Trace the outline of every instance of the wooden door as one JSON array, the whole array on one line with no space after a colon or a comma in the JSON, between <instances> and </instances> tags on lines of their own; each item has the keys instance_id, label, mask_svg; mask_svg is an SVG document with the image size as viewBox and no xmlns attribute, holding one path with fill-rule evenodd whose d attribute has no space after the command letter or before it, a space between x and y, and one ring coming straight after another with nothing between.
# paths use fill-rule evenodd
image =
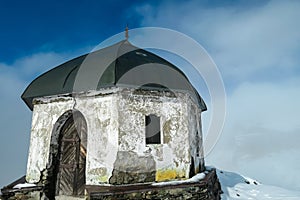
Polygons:
<instances>
[{"instance_id":1,"label":"wooden door","mask_svg":"<svg viewBox=\"0 0 300 200\"><path fill-rule=\"evenodd\" d=\"M59 157L58 170L56 191L56 195L70 195L75 196L84 194L85 184L85 174L86 152L86 124L82 116L78 114L74 114L70 117L69 117L62 128L60 135L59 148Z\"/></svg>"}]
</instances>

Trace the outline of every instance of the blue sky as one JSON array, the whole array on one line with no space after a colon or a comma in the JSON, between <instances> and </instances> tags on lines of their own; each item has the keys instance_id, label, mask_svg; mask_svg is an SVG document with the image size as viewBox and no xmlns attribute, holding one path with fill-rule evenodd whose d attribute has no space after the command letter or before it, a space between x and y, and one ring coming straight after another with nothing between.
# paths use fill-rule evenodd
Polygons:
<instances>
[{"instance_id":1,"label":"blue sky","mask_svg":"<svg viewBox=\"0 0 300 200\"><path fill-rule=\"evenodd\" d=\"M253 177L264 183L282 186L291 189L300 190L300 158L300 147L298 143L300 139L299 105L300 97L299 89L300 77L300 12L300 2L291 0L283 1L276 0L264 1L200 1L189 1L67 1L60 2L40 1L9 1L0 3L0 82L1 104L0 125L1 129L0 152L1 163L0 168L0 186L7 184L25 174L30 133L31 113L19 97L27 85L38 75L67 60L88 52L105 39L124 30L126 23L131 28L150 26L164 27L179 31L193 38L205 48L217 65L222 75L227 93L227 116L221 138L211 154L206 159L207 163L222 169L234 171Z\"/></svg>"}]
</instances>

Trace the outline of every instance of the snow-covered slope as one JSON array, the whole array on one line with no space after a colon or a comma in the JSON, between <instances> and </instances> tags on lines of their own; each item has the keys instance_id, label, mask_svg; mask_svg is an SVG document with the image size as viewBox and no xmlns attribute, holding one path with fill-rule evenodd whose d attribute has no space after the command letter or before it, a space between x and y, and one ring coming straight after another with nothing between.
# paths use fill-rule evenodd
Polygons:
<instances>
[{"instance_id":1,"label":"snow-covered slope","mask_svg":"<svg viewBox=\"0 0 300 200\"><path fill-rule=\"evenodd\" d=\"M288 190L278 187L266 185L260 183L254 180L240 175L236 173L217 170L218 177L221 183L222 190L223 192L222 197L221 195L222 200L269 200L267 199L276 200L300 200L300 191L294 191Z\"/></svg>"}]
</instances>

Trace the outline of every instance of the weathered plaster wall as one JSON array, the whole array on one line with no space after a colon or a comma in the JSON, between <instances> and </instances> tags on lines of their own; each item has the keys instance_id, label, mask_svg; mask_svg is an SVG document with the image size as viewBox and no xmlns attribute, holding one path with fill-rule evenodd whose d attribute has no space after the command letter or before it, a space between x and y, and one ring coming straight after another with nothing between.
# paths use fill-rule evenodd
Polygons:
<instances>
[{"instance_id":1,"label":"weathered plaster wall","mask_svg":"<svg viewBox=\"0 0 300 200\"><path fill-rule=\"evenodd\" d=\"M200 151L199 155L203 154L202 147L198 148L196 146L202 143L202 137L197 141L194 135L197 130L201 137L201 131L200 116L201 112L191 99L188 94L181 92L172 93L153 91L141 91L130 89L125 89L115 88L91 93L78 95L76 98L70 97L53 97L36 99L33 113L31 137L26 180L31 183L38 182L41 176L41 172L47 168L47 165L51 164L51 158L49 154L50 150L51 134L59 134L55 127L58 119L66 112L75 109L82 113L87 123L87 136L86 185L100 185L110 183L114 184L152 181L162 181L174 179L183 179L189 177L191 160L191 156L198 153L195 152ZM145 115L154 114L160 117L161 144L156 144L146 145L145 130ZM202 161L194 158L198 164ZM117 177L122 177L119 181Z\"/></svg>"},{"instance_id":2,"label":"weathered plaster wall","mask_svg":"<svg viewBox=\"0 0 300 200\"><path fill-rule=\"evenodd\" d=\"M141 93L130 90L124 90L120 95L120 99L118 103L119 111L119 151L124 152L135 152L140 157L136 157L135 166L132 166L132 162L124 157L119 157L116 159L122 159L123 166L131 166L130 168L115 166L116 170L127 172L129 177L132 172L135 177L142 176L147 176L151 175L151 170L155 171L153 180L158 181L189 178L191 159L190 149L194 152L198 149L194 141L195 137L189 140L189 136L195 134L197 126L196 116L190 117L191 113L189 108L193 102L186 93L176 92L175 96L162 92L143 92ZM161 140L161 144L145 144L145 115L154 114L160 118ZM116 173L115 175L124 179L122 173ZM155 165L152 169L147 163L151 165L154 161ZM198 111L199 115L198 107L194 107L196 110L193 114ZM192 140L194 145L189 145ZM194 132L189 135L190 131ZM132 180L135 182L140 180ZM118 184L118 181L113 182Z\"/></svg>"},{"instance_id":3,"label":"weathered plaster wall","mask_svg":"<svg viewBox=\"0 0 300 200\"><path fill-rule=\"evenodd\" d=\"M105 95L99 95L87 97L77 98L76 103L76 109L81 111L85 117L87 121L88 127L87 155L86 172L86 185L96 185L100 183L108 182L109 177L112 175L113 165L116 159L118 147L118 122L117 99L118 99L116 94L109 94Z\"/></svg>"},{"instance_id":4,"label":"weathered plaster wall","mask_svg":"<svg viewBox=\"0 0 300 200\"><path fill-rule=\"evenodd\" d=\"M191 175L198 173L204 170L204 162L202 144L202 133L201 114L201 110L199 110L195 104L191 101L189 101L187 105L188 109L189 117L188 123L189 121L189 139L190 151L191 155L193 158L194 166L196 166L192 169Z\"/></svg>"},{"instance_id":5,"label":"weathered plaster wall","mask_svg":"<svg viewBox=\"0 0 300 200\"><path fill-rule=\"evenodd\" d=\"M26 180L30 183L34 183L39 181L41 176L41 172L45 169L48 161L49 155L51 136L53 126L56 122L59 117L66 111L72 109L74 102L71 98L61 98L60 100L52 101L54 102L49 101L48 103L40 101L35 102L33 111L31 132L30 145L27 166Z\"/></svg>"},{"instance_id":6,"label":"weathered plaster wall","mask_svg":"<svg viewBox=\"0 0 300 200\"><path fill-rule=\"evenodd\" d=\"M32 124L30 147L29 152L27 168L26 180L31 183L39 182L41 177L41 172L45 170L50 163L51 156L49 155L50 149L51 135L56 134L51 137L58 138L59 133L53 130L59 117L63 115L66 112L72 110L77 110L82 113L87 123L87 143L86 184L97 184L100 182L106 182L108 178L112 174L113 164L116 158L118 142L118 120L116 102L116 95L112 94L95 94L97 95L79 96L75 98L69 97L63 97L43 98L37 99L34 106ZM57 142L57 140L52 140L52 142ZM63 123L60 124L62 127Z\"/></svg>"}]
</instances>

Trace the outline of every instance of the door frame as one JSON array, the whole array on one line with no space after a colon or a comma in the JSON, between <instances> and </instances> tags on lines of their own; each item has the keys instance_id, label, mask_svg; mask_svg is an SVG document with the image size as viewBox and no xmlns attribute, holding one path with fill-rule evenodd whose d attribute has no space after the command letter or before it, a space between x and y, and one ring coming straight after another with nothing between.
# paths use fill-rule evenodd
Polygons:
<instances>
[{"instance_id":1,"label":"door frame","mask_svg":"<svg viewBox=\"0 0 300 200\"><path fill-rule=\"evenodd\" d=\"M47 198L54 199L54 197L60 195L59 184L59 175L60 157L61 139L63 138L63 134L64 128L67 124L71 117L73 120L73 124L78 127L78 119L80 119L84 128L77 132L79 140L79 144L76 151L76 156L79 156L82 161L80 164L83 164L83 168L81 172L84 177L80 176L84 182L82 188L78 191L79 188L73 187L73 194L67 196L80 196L84 194L85 185L86 183L85 176L86 162L87 140L88 131L87 130L87 124L85 119L83 115L80 111L76 110L69 110L63 114L59 117L54 126L51 139L50 154L49 156L48 171L49 174L45 185ZM85 156L83 160L80 156ZM78 170L78 167L75 168ZM75 172L78 173L80 172Z\"/></svg>"}]
</instances>

